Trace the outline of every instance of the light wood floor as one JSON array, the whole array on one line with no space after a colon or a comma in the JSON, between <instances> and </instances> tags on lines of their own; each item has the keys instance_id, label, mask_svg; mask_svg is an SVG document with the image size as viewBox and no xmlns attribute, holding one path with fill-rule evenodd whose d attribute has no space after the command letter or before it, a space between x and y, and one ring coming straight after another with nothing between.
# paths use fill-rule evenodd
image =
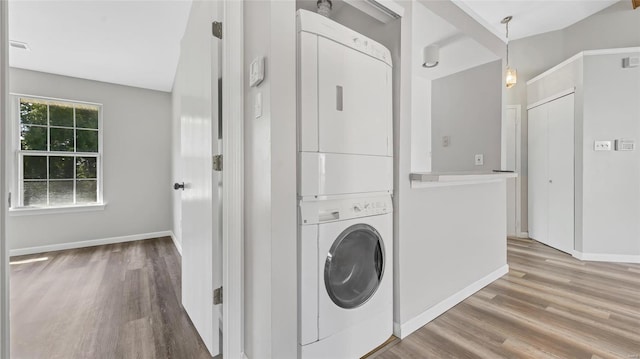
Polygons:
<instances>
[{"instance_id":1,"label":"light wood floor","mask_svg":"<svg viewBox=\"0 0 640 359\"><path fill-rule=\"evenodd\" d=\"M510 273L482 290L419 330L375 357L387 359L407 358L640 358L640 265L583 262L531 240L510 239L508 243ZM48 257L46 261L11 265L12 359L70 358L209 358L207 351L180 305L180 258L169 238L17 257L11 261Z\"/></svg>"},{"instance_id":2,"label":"light wood floor","mask_svg":"<svg viewBox=\"0 0 640 359\"><path fill-rule=\"evenodd\" d=\"M585 262L531 240L508 239L508 253L509 273L382 353L376 353L376 358L390 359L429 358L590 358L640 358L640 265Z\"/></svg>"},{"instance_id":3,"label":"light wood floor","mask_svg":"<svg viewBox=\"0 0 640 359\"><path fill-rule=\"evenodd\" d=\"M12 262L47 257L44 261L11 265L11 359L69 359L76 358L89 359L165 358L188 359L211 358L180 303L181 277L180 257L169 238L156 239L11 258Z\"/></svg>"}]
</instances>

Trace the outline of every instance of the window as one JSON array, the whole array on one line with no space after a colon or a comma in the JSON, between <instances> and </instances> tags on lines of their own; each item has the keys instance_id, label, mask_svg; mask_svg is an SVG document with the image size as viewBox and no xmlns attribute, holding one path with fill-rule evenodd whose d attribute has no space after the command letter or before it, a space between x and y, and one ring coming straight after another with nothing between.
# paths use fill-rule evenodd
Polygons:
<instances>
[{"instance_id":1,"label":"window","mask_svg":"<svg viewBox=\"0 0 640 359\"><path fill-rule=\"evenodd\" d=\"M40 208L98 204L102 202L101 185L101 105L40 98L19 97L19 137L17 162L18 184L18 207Z\"/></svg>"}]
</instances>

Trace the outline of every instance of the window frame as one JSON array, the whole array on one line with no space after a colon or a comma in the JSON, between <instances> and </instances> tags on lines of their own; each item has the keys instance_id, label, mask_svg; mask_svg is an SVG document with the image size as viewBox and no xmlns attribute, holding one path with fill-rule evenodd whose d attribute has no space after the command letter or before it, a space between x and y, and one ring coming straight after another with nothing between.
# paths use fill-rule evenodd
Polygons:
<instances>
[{"instance_id":1,"label":"window frame","mask_svg":"<svg viewBox=\"0 0 640 359\"><path fill-rule=\"evenodd\" d=\"M103 194L103 121L104 111L103 104L99 103L17 93L11 93L11 130L6 135L10 137L6 142L14 155L11 162L7 164L7 172L13 195L10 194L10 204L9 214L14 215L78 212L101 210L106 206ZM98 129L86 129L98 132L98 152L76 152L78 143L74 141L73 151L50 151L50 131L47 131L47 142L49 146L46 150L22 150L20 138L21 134L20 99L27 99L40 100L44 102L56 102L74 105L86 105L98 107ZM96 158L96 182L97 191L95 203L90 203L38 206L23 206L23 192L24 188L23 163L24 157L29 155L51 157L91 157ZM73 181L74 194L77 185L76 168L74 160L73 179L67 179ZM51 126L49 122L45 125L35 125L47 128L64 128L71 129L71 127L61 126ZM74 116L73 130L75 139L77 129ZM48 171L46 181L49 187L51 180Z\"/></svg>"}]
</instances>

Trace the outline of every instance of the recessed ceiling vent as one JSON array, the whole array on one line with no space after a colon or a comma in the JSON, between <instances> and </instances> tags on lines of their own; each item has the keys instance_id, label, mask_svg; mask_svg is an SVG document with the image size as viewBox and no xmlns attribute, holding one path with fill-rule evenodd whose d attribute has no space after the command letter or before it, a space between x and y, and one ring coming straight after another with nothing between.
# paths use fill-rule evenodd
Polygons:
<instances>
[{"instance_id":1,"label":"recessed ceiling vent","mask_svg":"<svg viewBox=\"0 0 640 359\"><path fill-rule=\"evenodd\" d=\"M23 50L25 50L29 51L30 49L27 43L13 40L10 40L9 43L11 47Z\"/></svg>"}]
</instances>

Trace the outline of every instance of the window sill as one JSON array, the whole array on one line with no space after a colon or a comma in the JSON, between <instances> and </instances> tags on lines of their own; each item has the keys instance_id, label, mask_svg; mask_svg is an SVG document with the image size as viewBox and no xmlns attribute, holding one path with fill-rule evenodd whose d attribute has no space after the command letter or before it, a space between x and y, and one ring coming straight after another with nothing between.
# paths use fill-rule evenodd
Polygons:
<instances>
[{"instance_id":1,"label":"window sill","mask_svg":"<svg viewBox=\"0 0 640 359\"><path fill-rule=\"evenodd\" d=\"M105 209L106 203L100 204L79 205L71 206L49 207L32 208L24 207L13 208L9 209L9 216L15 216L42 215L47 214L75 213L97 211L101 211Z\"/></svg>"}]
</instances>

